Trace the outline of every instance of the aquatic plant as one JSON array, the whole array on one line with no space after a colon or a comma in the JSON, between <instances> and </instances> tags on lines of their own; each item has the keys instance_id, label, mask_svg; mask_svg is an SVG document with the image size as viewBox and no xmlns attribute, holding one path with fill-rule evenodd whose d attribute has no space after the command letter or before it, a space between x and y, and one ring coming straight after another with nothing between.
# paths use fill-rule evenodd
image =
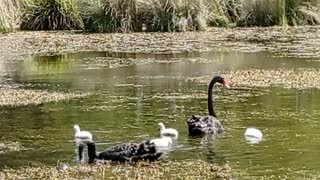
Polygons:
<instances>
[{"instance_id":1,"label":"aquatic plant","mask_svg":"<svg viewBox=\"0 0 320 180\"><path fill-rule=\"evenodd\" d=\"M75 98L79 98L89 95L87 94L66 93L52 92L37 90L16 89L10 86L2 86L0 89L0 107L3 106L10 106L15 107L19 106L32 105L36 105L51 102L55 102L65 100L69 100Z\"/></svg>"},{"instance_id":2,"label":"aquatic plant","mask_svg":"<svg viewBox=\"0 0 320 180\"><path fill-rule=\"evenodd\" d=\"M220 179L231 179L233 171L228 165L221 166L213 165L203 161L198 160L194 161L188 160L183 161L173 161L153 163L148 163L140 162L134 166L126 164L101 164L89 166L90 165L82 165L70 166L66 165L64 169L44 165L39 167L27 167L19 169L5 169L0 172L0 176L4 179L30 179L34 178L41 179L74 179L72 178L81 179L156 179Z\"/></svg>"},{"instance_id":3,"label":"aquatic plant","mask_svg":"<svg viewBox=\"0 0 320 180\"><path fill-rule=\"evenodd\" d=\"M23 13L22 18L21 29L26 30L66 30L83 29L83 23L82 19L79 14L79 9L77 5L77 0L33 0L29 3L27 3L25 10Z\"/></svg>"},{"instance_id":4,"label":"aquatic plant","mask_svg":"<svg viewBox=\"0 0 320 180\"><path fill-rule=\"evenodd\" d=\"M1 154L11 151L19 151L24 148L23 147L19 142L1 141L3 142L0 142L0 154Z\"/></svg>"}]
</instances>

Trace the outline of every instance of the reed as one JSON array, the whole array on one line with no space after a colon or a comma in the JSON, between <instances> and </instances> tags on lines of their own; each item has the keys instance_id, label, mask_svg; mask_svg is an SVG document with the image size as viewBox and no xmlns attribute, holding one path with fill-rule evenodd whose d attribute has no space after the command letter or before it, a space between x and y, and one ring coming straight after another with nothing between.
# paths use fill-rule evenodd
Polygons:
<instances>
[{"instance_id":1,"label":"reed","mask_svg":"<svg viewBox=\"0 0 320 180\"><path fill-rule=\"evenodd\" d=\"M1 0L0 7L0 31L4 31L5 32L14 30L18 28L20 23L20 9L22 5L23 7L23 1L21 0Z\"/></svg>"},{"instance_id":2,"label":"reed","mask_svg":"<svg viewBox=\"0 0 320 180\"><path fill-rule=\"evenodd\" d=\"M77 0L34 0L28 3L23 14L22 18L21 29L26 30L66 30L83 29L83 24L82 19L79 10Z\"/></svg>"},{"instance_id":3,"label":"reed","mask_svg":"<svg viewBox=\"0 0 320 180\"><path fill-rule=\"evenodd\" d=\"M320 15L319 10L316 6L319 4L316 2L312 2L308 0L254 0L250 1L243 1L243 8L242 19L237 22L237 26L263 26L286 25L292 25L290 26L299 25L312 25L320 23Z\"/></svg>"}]
</instances>

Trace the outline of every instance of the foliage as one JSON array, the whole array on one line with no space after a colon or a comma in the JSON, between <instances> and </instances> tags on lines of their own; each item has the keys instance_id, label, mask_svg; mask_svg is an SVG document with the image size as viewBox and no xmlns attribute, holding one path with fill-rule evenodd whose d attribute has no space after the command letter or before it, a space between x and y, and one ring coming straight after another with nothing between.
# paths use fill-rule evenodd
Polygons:
<instances>
[{"instance_id":1,"label":"foliage","mask_svg":"<svg viewBox=\"0 0 320 180\"><path fill-rule=\"evenodd\" d=\"M87 4L87 12L83 13L83 17L86 29L90 31L97 32L128 32L133 31L133 23L134 25L133 18L135 17L136 5L135 7L136 0L104 0L100 2L98 1L94 3Z\"/></svg>"},{"instance_id":2,"label":"foliage","mask_svg":"<svg viewBox=\"0 0 320 180\"><path fill-rule=\"evenodd\" d=\"M229 26L233 23L239 26L263 26L286 25L311 25L320 24L320 13L317 0L252 0L248 1L244 0L3 0L0 4L0 31L9 31L20 27L24 30L72 30L76 29L80 30L84 29L91 32L136 32L138 31L167 32L197 30L205 30L208 26Z\"/></svg>"},{"instance_id":3,"label":"foliage","mask_svg":"<svg viewBox=\"0 0 320 180\"><path fill-rule=\"evenodd\" d=\"M79 10L78 9L76 0L34 0L27 4L25 11L23 14L22 20L21 29L26 30L64 30L83 29L83 24L82 19L79 14Z\"/></svg>"},{"instance_id":4,"label":"foliage","mask_svg":"<svg viewBox=\"0 0 320 180\"><path fill-rule=\"evenodd\" d=\"M317 8L310 3L309 0L255 0L251 1L243 1L243 9L244 11L242 15L242 19L237 22L237 26L262 26L285 25L293 25L320 24L320 17ZM315 5L318 3L312 3Z\"/></svg>"},{"instance_id":5,"label":"foliage","mask_svg":"<svg viewBox=\"0 0 320 180\"><path fill-rule=\"evenodd\" d=\"M15 29L19 26L20 14L20 8L22 5L22 1L20 0L1 0L0 7L0 31L10 31Z\"/></svg>"}]
</instances>

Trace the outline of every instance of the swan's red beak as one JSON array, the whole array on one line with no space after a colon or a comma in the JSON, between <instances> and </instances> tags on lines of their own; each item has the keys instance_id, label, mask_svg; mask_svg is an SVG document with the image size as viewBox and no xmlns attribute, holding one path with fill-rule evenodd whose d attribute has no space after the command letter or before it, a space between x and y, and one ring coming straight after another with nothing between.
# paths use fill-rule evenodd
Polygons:
<instances>
[{"instance_id":1,"label":"swan's red beak","mask_svg":"<svg viewBox=\"0 0 320 180\"><path fill-rule=\"evenodd\" d=\"M224 81L223 79L223 86L226 88L230 88L230 87L225 79Z\"/></svg>"}]
</instances>

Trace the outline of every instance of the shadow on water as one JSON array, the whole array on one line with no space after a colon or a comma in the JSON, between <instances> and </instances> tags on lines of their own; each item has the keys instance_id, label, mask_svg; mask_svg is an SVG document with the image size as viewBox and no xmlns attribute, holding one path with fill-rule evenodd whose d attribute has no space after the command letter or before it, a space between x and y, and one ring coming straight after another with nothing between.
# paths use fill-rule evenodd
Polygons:
<instances>
[{"instance_id":1,"label":"shadow on water","mask_svg":"<svg viewBox=\"0 0 320 180\"><path fill-rule=\"evenodd\" d=\"M214 163L227 163L236 170L246 172L253 177L268 175L285 175L289 177L310 177L320 170L319 159L319 144L320 134L318 134L320 113L320 90L292 90L277 88L232 89L224 91L218 88L215 92L215 106L217 114L226 128L225 132L216 140L201 138L190 138L187 134L186 119L193 114L207 114L206 103L206 84L200 84L185 79L192 77L197 77L215 74L225 70L230 70L254 68L268 69L277 68L304 68L319 67L319 62L310 60L277 58L271 57L269 53L213 53L213 52L165 55L161 54L110 54L102 52L88 53L82 53L48 57L28 57L24 61L8 62L0 65L0 73L6 75L6 80L0 79L1 83L19 84L22 88L53 91L72 91L89 92L93 94L87 98L55 103L15 108L2 107L0 113L0 134L1 140L18 141L29 150L0 154L0 166L17 167L22 165L43 163L53 165L59 160L71 162L75 156L73 141L73 124L79 124L82 129L92 132L94 138L98 143L98 150L102 150L113 144L121 142L139 142L146 138L159 137L157 123L162 122L168 127L173 127L179 131L179 140L177 149L167 154L166 158L178 160L191 159L202 159ZM259 144L251 145L247 144L243 136L245 129L252 126L262 129L266 139ZM115 65L110 68L110 61Z\"/></svg>"}]
</instances>

